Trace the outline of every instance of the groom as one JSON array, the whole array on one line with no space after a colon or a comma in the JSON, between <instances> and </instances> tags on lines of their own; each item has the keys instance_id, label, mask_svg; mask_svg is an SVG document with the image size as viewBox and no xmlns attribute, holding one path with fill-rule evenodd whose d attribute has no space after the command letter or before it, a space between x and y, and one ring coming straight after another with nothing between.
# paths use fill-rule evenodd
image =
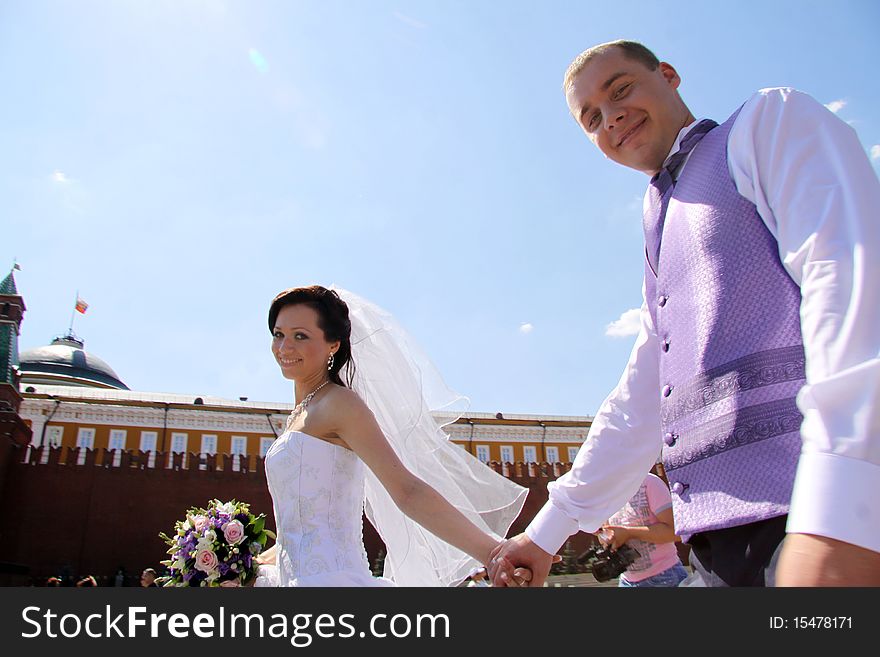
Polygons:
<instances>
[{"instance_id":1,"label":"groom","mask_svg":"<svg viewBox=\"0 0 880 657\"><path fill-rule=\"evenodd\" d=\"M533 586L543 584L555 553L578 529L592 533L634 493L660 452L671 485L676 531L691 547L691 562L706 584L722 586L801 585L880 585L880 313L880 184L853 130L812 98L791 89L762 89L723 122L697 121L678 93L680 75L641 44L621 40L590 48L575 59L565 75L564 88L569 109L585 133L608 159L652 177L645 200L645 280L640 333L620 382L601 407L570 472L549 485L549 501L526 529L494 552L490 572L496 586L510 583L510 568L523 565L534 571Z\"/></svg>"}]
</instances>

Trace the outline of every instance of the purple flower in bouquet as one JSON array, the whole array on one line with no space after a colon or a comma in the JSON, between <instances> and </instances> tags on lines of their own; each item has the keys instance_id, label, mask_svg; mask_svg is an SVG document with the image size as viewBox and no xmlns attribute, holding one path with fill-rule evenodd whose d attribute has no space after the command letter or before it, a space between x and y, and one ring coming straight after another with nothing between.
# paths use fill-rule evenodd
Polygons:
<instances>
[{"instance_id":1,"label":"purple flower in bouquet","mask_svg":"<svg viewBox=\"0 0 880 657\"><path fill-rule=\"evenodd\" d=\"M275 534L265 529L265 515L256 516L250 512L248 505L234 500L224 503L214 499L204 508L192 508L187 512L185 520L176 522L173 536L159 535L169 546L168 554L171 558L161 563L169 567L169 576L165 578L165 586L239 586L249 584L256 576L257 565L253 557L261 553L269 537L273 539Z\"/></svg>"}]
</instances>

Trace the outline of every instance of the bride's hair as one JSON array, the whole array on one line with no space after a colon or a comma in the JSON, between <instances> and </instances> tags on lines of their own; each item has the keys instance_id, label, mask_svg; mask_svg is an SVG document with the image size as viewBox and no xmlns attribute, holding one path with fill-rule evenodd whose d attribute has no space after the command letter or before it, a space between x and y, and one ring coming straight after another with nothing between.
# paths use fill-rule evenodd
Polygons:
<instances>
[{"instance_id":1,"label":"bride's hair","mask_svg":"<svg viewBox=\"0 0 880 657\"><path fill-rule=\"evenodd\" d=\"M318 315L318 326L324 333L325 339L329 342L340 341L340 346L334 356L333 366L329 373L330 381L344 387L351 388L355 372L355 366L352 357L350 338L351 332L351 324L348 306L335 291L316 285L304 287L290 288L278 294L271 303L268 316L268 324L270 332L274 332L277 316L282 308L289 305L303 304L315 310ZM341 370L345 367L345 383L341 377Z\"/></svg>"}]
</instances>

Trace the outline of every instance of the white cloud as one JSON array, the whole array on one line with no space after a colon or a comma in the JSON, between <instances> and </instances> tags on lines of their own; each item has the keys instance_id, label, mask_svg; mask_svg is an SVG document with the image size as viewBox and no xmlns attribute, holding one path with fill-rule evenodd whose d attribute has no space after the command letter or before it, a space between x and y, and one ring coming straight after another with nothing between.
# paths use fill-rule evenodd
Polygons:
<instances>
[{"instance_id":1,"label":"white cloud","mask_svg":"<svg viewBox=\"0 0 880 657\"><path fill-rule=\"evenodd\" d=\"M835 114L837 113L846 106L847 102L843 99L839 99L831 102L825 105L825 107Z\"/></svg>"},{"instance_id":2,"label":"white cloud","mask_svg":"<svg viewBox=\"0 0 880 657\"><path fill-rule=\"evenodd\" d=\"M609 337L625 337L638 334L640 327L640 308L636 308L625 311L617 320L610 323L606 326L605 335Z\"/></svg>"},{"instance_id":3,"label":"white cloud","mask_svg":"<svg viewBox=\"0 0 880 657\"><path fill-rule=\"evenodd\" d=\"M522 323L519 328L519 331L524 334L528 334L532 332L534 330L534 326L530 323Z\"/></svg>"},{"instance_id":4,"label":"white cloud","mask_svg":"<svg viewBox=\"0 0 880 657\"><path fill-rule=\"evenodd\" d=\"M70 183L70 179L63 172L59 170L55 170L51 176L52 181L56 183L62 184L66 184Z\"/></svg>"},{"instance_id":5,"label":"white cloud","mask_svg":"<svg viewBox=\"0 0 880 657\"><path fill-rule=\"evenodd\" d=\"M871 159L876 161L880 159L880 144L874 144L870 149L870 155Z\"/></svg>"},{"instance_id":6,"label":"white cloud","mask_svg":"<svg viewBox=\"0 0 880 657\"><path fill-rule=\"evenodd\" d=\"M249 58L253 66L262 74L267 74L269 70L269 65L266 59L259 51L252 47L248 52Z\"/></svg>"},{"instance_id":7,"label":"white cloud","mask_svg":"<svg viewBox=\"0 0 880 657\"><path fill-rule=\"evenodd\" d=\"M413 18L396 11L392 12L394 17L400 21L413 27L417 29L424 29L426 26L426 24Z\"/></svg>"}]
</instances>

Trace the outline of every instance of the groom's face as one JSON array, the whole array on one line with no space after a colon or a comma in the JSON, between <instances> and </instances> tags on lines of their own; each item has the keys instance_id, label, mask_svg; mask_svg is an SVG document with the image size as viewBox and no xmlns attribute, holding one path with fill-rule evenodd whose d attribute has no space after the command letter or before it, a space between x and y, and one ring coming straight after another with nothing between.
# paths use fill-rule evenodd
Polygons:
<instances>
[{"instance_id":1,"label":"groom's face","mask_svg":"<svg viewBox=\"0 0 880 657\"><path fill-rule=\"evenodd\" d=\"M566 90L566 98L570 111L589 138L608 158L620 164L652 175L660 169L679 132L689 121L690 114L676 91L681 81L674 68L663 62L653 71L643 63L629 57L620 48L612 48L591 59L579 73L572 78Z\"/></svg>"}]
</instances>

